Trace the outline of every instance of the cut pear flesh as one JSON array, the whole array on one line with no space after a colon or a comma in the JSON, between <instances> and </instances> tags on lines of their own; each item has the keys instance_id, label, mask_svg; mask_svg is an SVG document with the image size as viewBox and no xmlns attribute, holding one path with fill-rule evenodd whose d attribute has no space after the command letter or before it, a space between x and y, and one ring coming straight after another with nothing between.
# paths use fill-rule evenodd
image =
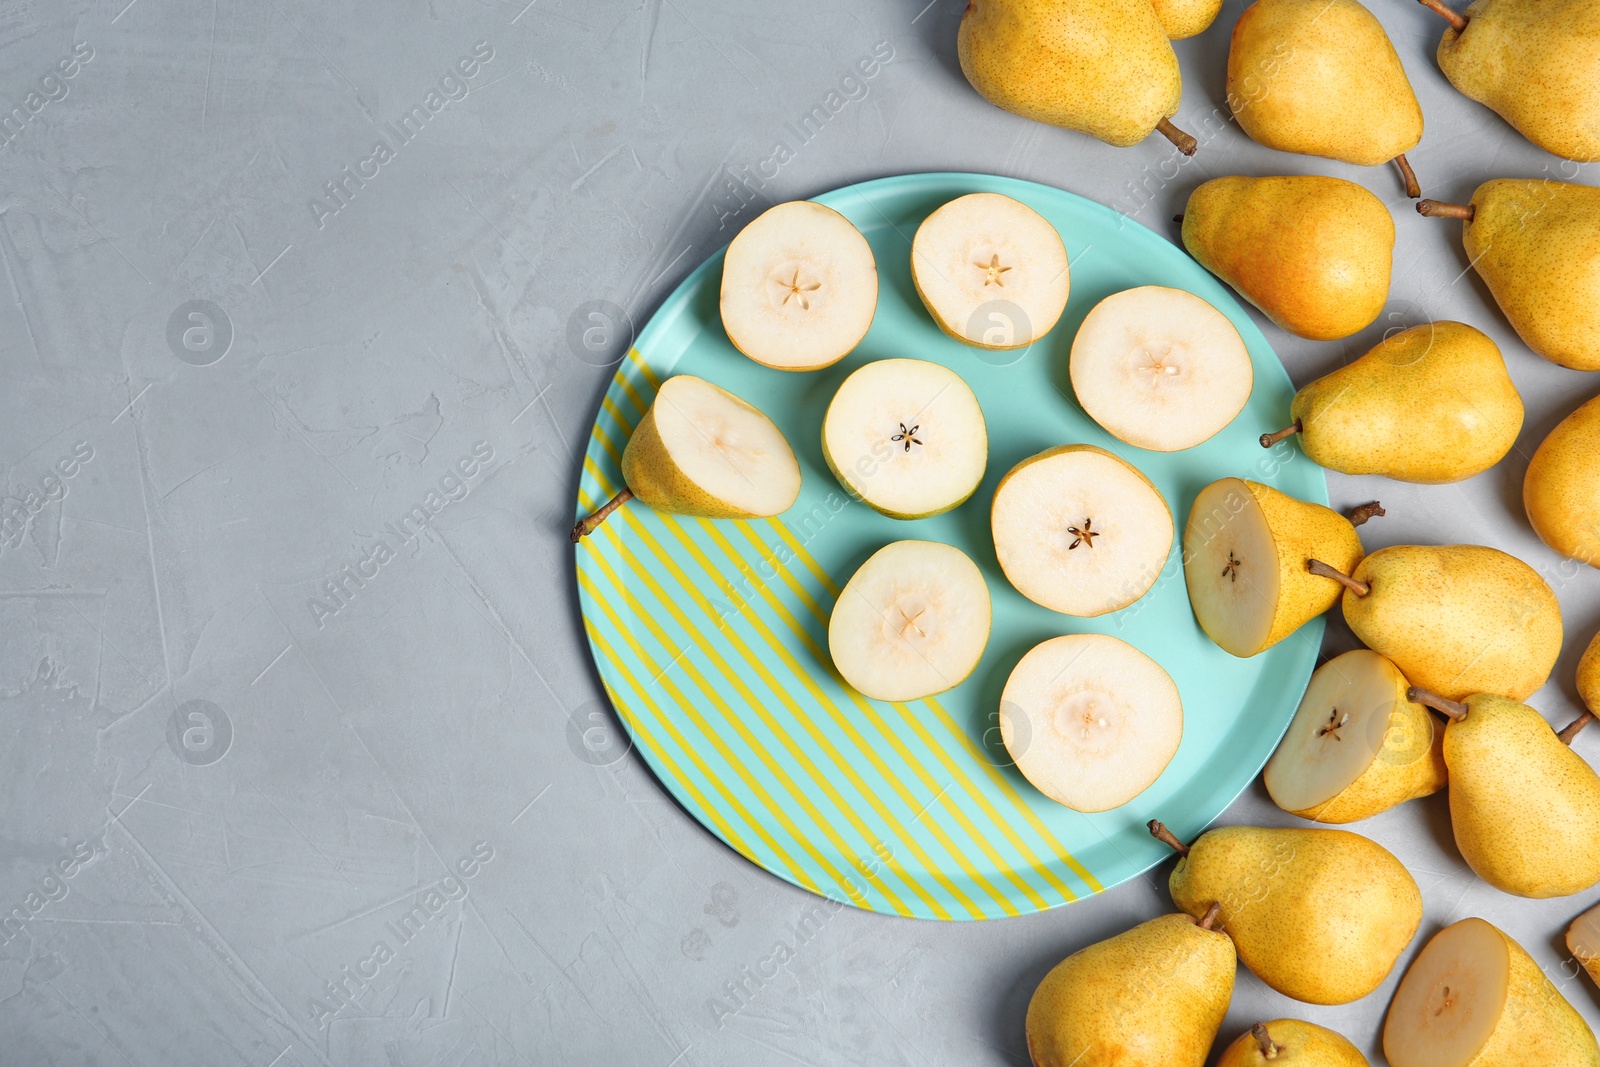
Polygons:
<instances>
[{"instance_id":1,"label":"cut pear flesh","mask_svg":"<svg viewBox=\"0 0 1600 1067\"><path fill-rule=\"evenodd\" d=\"M1280 577L1277 546L1259 503L1241 479L1224 478L1200 490L1189 515L1184 538L1185 568L1192 608L1204 631L1223 649L1236 656L1250 656L1261 650L1271 633L1279 599Z\"/></svg>"},{"instance_id":2,"label":"cut pear flesh","mask_svg":"<svg viewBox=\"0 0 1600 1067\"><path fill-rule=\"evenodd\" d=\"M1073 390L1086 413L1111 434L1130 445L1167 453L1195 446L1215 435L1233 420L1246 404L1254 384L1251 357L1235 326L1221 312L1200 297L1181 290L1157 286L1145 286L1112 294L1095 306L1081 324L1072 344L1069 369Z\"/></svg>"},{"instance_id":3,"label":"cut pear flesh","mask_svg":"<svg viewBox=\"0 0 1600 1067\"><path fill-rule=\"evenodd\" d=\"M1511 975L1510 947L1501 933L1482 919L1470 918L1446 927L1432 938L1406 972L1393 999L1384 1028L1383 1047L1392 1067L1467 1067L1482 1050L1497 1027L1508 998Z\"/></svg>"},{"instance_id":4,"label":"cut pear flesh","mask_svg":"<svg viewBox=\"0 0 1600 1067\"><path fill-rule=\"evenodd\" d=\"M1334 658L1316 670L1284 737L1265 768L1263 780L1275 803L1288 812L1305 812L1328 802L1352 785L1373 763L1385 746L1396 705L1406 686L1393 664L1382 655L1360 648ZM1430 754L1432 734L1402 740L1384 758L1425 759ZM1420 721L1432 723L1425 714Z\"/></svg>"},{"instance_id":5,"label":"cut pear flesh","mask_svg":"<svg viewBox=\"0 0 1600 1067\"><path fill-rule=\"evenodd\" d=\"M977 566L961 550L940 543L910 540L888 544L868 559L847 582L834 607L828 627L829 651L842 678L861 693L874 699L896 702L920 699L957 686L973 671L982 655L990 633L991 605L987 586Z\"/></svg>"},{"instance_id":6,"label":"cut pear flesh","mask_svg":"<svg viewBox=\"0 0 1600 1067\"><path fill-rule=\"evenodd\" d=\"M640 501L670 512L715 517L759 517L777 515L792 506L800 490L802 472L783 434L763 413L732 394L698 377L677 374L664 382L649 410L652 433L636 433L625 452L622 469L628 486Z\"/></svg>"},{"instance_id":7,"label":"cut pear flesh","mask_svg":"<svg viewBox=\"0 0 1600 1067\"><path fill-rule=\"evenodd\" d=\"M1585 968L1596 981L1600 983L1600 906L1596 906L1577 918L1569 928L1566 937L1566 944L1576 961Z\"/></svg>"},{"instance_id":8,"label":"cut pear flesh","mask_svg":"<svg viewBox=\"0 0 1600 1067\"><path fill-rule=\"evenodd\" d=\"M729 340L748 358L778 369L800 371L819 369L837 362L857 346L871 325L878 297L878 278L874 257L866 239L845 217L832 209L810 201L794 201L773 206L748 224L730 243L725 254L720 294L721 317Z\"/></svg>"},{"instance_id":9,"label":"cut pear flesh","mask_svg":"<svg viewBox=\"0 0 1600 1067\"><path fill-rule=\"evenodd\" d=\"M931 316L945 333L969 344L993 350L1026 347L1054 326L1066 305L1071 281L1066 250L1059 234L1047 220L1031 208L1005 195L974 192L951 201L931 213L918 228L912 243L911 265L914 285Z\"/></svg>"},{"instance_id":10,"label":"cut pear flesh","mask_svg":"<svg viewBox=\"0 0 1600 1067\"><path fill-rule=\"evenodd\" d=\"M1022 595L1054 611L1081 617L1095 616L1123 608L1145 594L1161 573L1172 547L1174 524L1163 496L1137 469L1111 453L1086 445L1070 445L1048 450L1018 464L999 482L992 504L991 523L997 558L1007 578Z\"/></svg>"},{"instance_id":11,"label":"cut pear flesh","mask_svg":"<svg viewBox=\"0 0 1600 1067\"><path fill-rule=\"evenodd\" d=\"M999 719L1002 741L1021 773L1047 797L1080 812L1105 811L1127 803L1154 783L1178 749L1184 727L1179 691L1167 672L1151 658L1122 640L1107 635L1081 634L1052 638L1032 648L1014 668L1002 692Z\"/></svg>"},{"instance_id":12,"label":"cut pear flesh","mask_svg":"<svg viewBox=\"0 0 1600 1067\"><path fill-rule=\"evenodd\" d=\"M984 417L974 393L958 375L941 365L921 360L899 358L868 362L844 380L826 411L822 435L823 452L829 465L846 490L875 509L896 518L920 518L950 510L967 499L978 487L986 468L988 443Z\"/></svg>"}]
</instances>

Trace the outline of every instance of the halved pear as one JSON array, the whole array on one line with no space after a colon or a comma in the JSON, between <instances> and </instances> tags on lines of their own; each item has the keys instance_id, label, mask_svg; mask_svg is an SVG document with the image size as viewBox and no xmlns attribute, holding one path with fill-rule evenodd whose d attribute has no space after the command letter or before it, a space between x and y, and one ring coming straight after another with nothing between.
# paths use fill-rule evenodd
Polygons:
<instances>
[{"instance_id":1,"label":"halved pear","mask_svg":"<svg viewBox=\"0 0 1600 1067\"><path fill-rule=\"evenodd\" d=\"M1128 803L1155 782L1177 751L1183 733L1183 713L1179 691L1168 673L1156 661L1124 641L1107 635L1075 634L1050 639L1030 649L1012 671L1002 693L999 717L1002 741L1020 772L1038 789L1053 800L1080 812L1102 812Z\"/></svg>"},{"instance_id":2,"label":"halved pear","mask_svg":"<svg viewBox=\"0 0 1600 1067\"><path fill-rule=\"evenodd\" d=\"M1170 453L1198 445L1226 427L1244 407L1253 389L1253 368L1248 350L1233 323L1208 302L1186 291L1152 285L1125 290L1104 298L1088 313L1073 340L1068 370L1074 392L1085 412L1108 432L1130 445Z\"/></svg>"},{"instance_id":3,"label":"halved pear","mask_svg":"<svg viewBox=\"0 0 1600 1067\"><path fill-rule=\"evenodd\" d=\"M794 201L775 205L750 222L729 244L724 260L720 294L721 318L729 339L746 357L780 370L809 371L832 365L856 348L872 323L878 294L878 277L872 250L859 230L837 211L810 201Z\"/></svg>"},{"instance_id":4,"label":"halved pear","mask_svg":"<svg viewBox=\"0 0 1600 1067\"><path fill-rule=\"evenodd\" d=\"M1593 980L1600 984L1600 904L1580 915L1567 930L1566 943L1575 960L1586 969Z\"/></svg>"},{"instance_id":5,"label":"halved pear","mask_svg":"<svg viewBox=\"0 0 1600 1067\"><path fill-rule=\"evenodd\" d=\"M828 407L822 427L822 450L830 469L849 493L880 512L895 518L914 519L939 514L962 504L977 489L986 469L988 442L983 412L971 388L954 372L936 363L896 357L867 363L845 378Z\"/></svg>"},{"instance_id":6,"label":"halved pear","mask_svg":"<svg viewBox=\"0 0 1600 1067\"><path fill-rule=\"evenodd\" d=\"M717 518L750 518L777 515L793 505L801 488L801 472L795 456L780 430L762 412L726 390L693 375L676 375L666 380L625 446L620 468L626 487L608 503L576 525L571 533L574 543L591 532L628 499L636 499L662 512Z\"/></svg>"},{"instance_id":7,"label":"halved pear","mask_svg":"<svg viewBox=\"0 0 1600 1067\"><path fill-rule=\"evenodd\" d=\"M1408 682L1388 658L1363 648L1336 657L1316 670L1281 743L1265 767L1263 780L1275 803L1283 810L1317 822L1340 824L1365 819L1405 801L1439 792L1447 782L1442 752L1443 728L1437 728L1426 707L1407 699Z\"/></svg>"},{"instance_id":8,"label":"halved pear","mask_svg":"<svg viewBox=\"0 0 1600 1067\"><path fill-rule=\"evenodd\" d=\"M843 680L868 697L893 702L916 700L953 688L968 676L980 660L991 629L991 604L986 584L977 566L960 549L934 542L907 540L889 544L870 557L846 583L833 609L828 628L829 651Z\"/></svg>"},{"instance_id":9,"label":"halved pear","mask_svg":"<svg viewBox=\"0 0 1600 1067\"><path fill-rule=\"evenodd\" d=\"M1066 305L1071 281L1066 250L1059 233L1042 215L1011 197L993 193L973 193L954 199L934 211L920 224L912 243L911 264L914 286L937 325L948 335L967 344L990 349L1024 348L1053 328Z\"/></svg>"},{"instance_id":10,"label":"halved pear","mask_svg":"<svg viewBox=\"0 0 1600 1067\"><path fill-rule=\"evenodd\" d=\"M1184 540L1185 577L1192 608L1201 627L1223 649L1236 657L1250 657L1273 645L1338 603L1345 588L1336 580L1308 572L1309 560L1318 559L1347 572L1361 560L1364 551L1352 522L1328 508L1293 498L1268 486L1238 478L1224 478L1199 492L1187 521Z\"/></svg>"},{"instance_id":11,"label":"halved pear","mask_svg":"<svg viewBox=\"0 0 1600 1067\"><path fill-rule=\"evenodd\" d=\"M1019 463L1000 480L993 497L991 523L997 558L1008 580L1023 595L1045 607L1066 614L1089 618L1117 610L1139 599L1159 577L1171 550L1174 522L1163 496L1139 470L1113 454L1090 445L1067 445L1049 449Z\"/></svg>"},{"instance_id":12,"label":"halved pear","mask_svg":"<svg viewBox=\"0 0 1600 1067\"><path fill-rule=\"evenodd\" d=\"M1444 928L1428 942L1401 980L1385 1022L1382 1047L1392 1067L1522 1067L1535 1064L1591 1067L1600 1062L1600 1048L1588 1026L1520 945L1490 923L1470 917Z\"/></svg>"}]
</instances>

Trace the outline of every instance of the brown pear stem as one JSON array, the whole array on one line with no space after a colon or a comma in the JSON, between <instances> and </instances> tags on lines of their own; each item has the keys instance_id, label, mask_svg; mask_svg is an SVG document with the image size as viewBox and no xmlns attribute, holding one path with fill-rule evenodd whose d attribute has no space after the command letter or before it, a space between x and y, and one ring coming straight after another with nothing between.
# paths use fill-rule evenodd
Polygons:
<instances>
[{"instance_id":1,"label":"brown pear stem","mask_svg":"<svg viewBox=\"0 0 1600 1067\"><path fill-rule=\"evenodd\" d=\"M1196 152L1199 143L1194 137L1178 128L1167 118L1163 118L1156 124L1156 130L1174 144L1184 156L1193 156Z\"/></svg>"},{"instance_id":2,"label":"brown pear stem","mask_svg":"<svg viewBox=\"0 0 1600 1067\"><path fill-rule=\"evenodd\" d=\"M1418 200L1416 207L1419 214L1427 217L1446 218L1456 218L1468 223L1473 222L1475 215L1475 208L1471 205L1459 205L1428 199Z\"/></svg>"},{"instance_id":3,"label":"brown pear stem","mask_svg":"<svg viewBox=\"0 0 1600 1067\"><path fill-rule=\"evenodd\" d=\"M1558 732L1557 736L1562 743L1570 746L1579 733L1595 719L1594 714L1587 711Z\"/></svg>"},{"instance_id":4,"label":"brown pear stem","mask_svg":"<svg viewBox=\"0 0 1600 1067\"><path fill-rule=\"evenodd\" d=\"M1196 925L1205 930L1214 930L1222 909L1220 902L1213 902L1204 914L1202 918L1197 921Z\"/></svg>"},{"instance_id":5,"label":"brown pear stem","mask_svg":"<svg viewBox=\"0 0 1600 1067\"><path fill-rule=\"evenodd\" d=\"M1407 196L1413 199L1420 198L1421 194L1420 186L1415 173L1404 153L1395 157L1394 161L1401 172L1404 182Z\"/></svg>"},{"instance_id":6,"label":"brown pear stem","mask_svg":"<svg viewBox=\"0 0 1600 1067\"><path fill-rule=\"evenodd\" d=\"M1358 527L1363 525L1372 518L1386 516L1386 511L1378 501L1373 501L1353 509L1348 518L1352 525Z\"/></svg>"},{"instance_id":7,"label":"brown pear stem","mask_svg":"<svg viewBox=\"0 0 1600 1067\"><path fill-rule=\"evenodd\" d=\"M1458 34L1465 29L1468 23L1467 19L1445 4L1440 0L1419 0L1423 5L1446 19Z\"/></svg>"},{"instance_id":8,"label":"brown pear stem","mask_svg":"<svg viewBox=\"0 0 1600 1067\"><path fill-rule=\"evenodd\" d=\"M633 497L632 490L625 488L603 506L574 526L571 535L572 542L577 543L585 536L591 533L615 511Z\"/></svg>"},{"instance_id":9,"label":"brown pear stem","mask_svg":"<svg viewBox=\"0 0 1600 1067\"><path fill-rule=\"evenodd\" d=\"M1366 597L1370 592L1370 584L1353 578L1324 562L1312 558L1308 563L1307 568L1310 573L1335 580L1360 597Z\"/></svg>"},{"instance_id":10,"label":"brown pear stem","mask_svg":"<svg viewBox=\"0 0 1600 1067\"><path fill-rule=\"evenodd\" d=\"M1467 704L1449 699L1421 687L1412 686L1407 689L1406 697L1410 702L1422 704L1442 714L1453 721L1459 722L1465 719L1470 711Z\"/></svg>"},{"instance_id":11,"label":"brown pear stem","mask_svg":"<svg viewBox=\"0 0 1600 1067\"><path fill-rule=\"evenodd\" d=\"M1180 840L1160 821L1152 819L1147 824L1147 828L1152 836L1177 852L1181 856L1188 856L1191 848Z\"/></svg>"},{"instance_id":12,"label":"brown pear stem","mask_svg":"<svg viewBox=\"0 0 1600 1067\"><path fill-rule=\"evenodd\" d=\"M1297 420L1289 426L1276 432L1262 434L1258 440L1262 448L1270 448L1282 441L1302 431L1301 423Z\"/></svg>"},{"instance_id":13,"label":"brown pear stem","mask_svg":"<svg viewBox=\"0 0 1600 1067\"><path fill-rule=\"evenodd\" d=\"M1281 1050L1272 1040L1265 1024L1257 1022L1250 1030L1259 1047L1263 1058L1270 1060L1275 1059Z\"/></svg>"}]
</instances>

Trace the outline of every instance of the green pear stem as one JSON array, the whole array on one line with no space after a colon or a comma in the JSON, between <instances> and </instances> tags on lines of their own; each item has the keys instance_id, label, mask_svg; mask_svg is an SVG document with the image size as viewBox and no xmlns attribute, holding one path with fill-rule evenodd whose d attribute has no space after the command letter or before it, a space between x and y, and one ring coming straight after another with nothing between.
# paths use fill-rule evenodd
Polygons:
<instances>
[{"instance_id":1,"label":"green pear stem","mask_svg":"<svg viewBox=\"0 0 1600 1067\"><path fill-rule=\"evenodd\" d=\"M1468 223L1473 222L1475 215L1475 208L1471 205L1459 205L1428 199L1423 199L1418 202L1416 206L1418 213L1426 217L1447 218L1456 218Z\"/></svg>"},{"instance_id":2,"label":"green pear stem","mask_svg":"<svg viewBox=\"0 0 1600 1067\"><path fill-rule=\"evenodd\" d=\"M1360 597L1366 597L1372 591L1369 583L1361 581L1347 575L1323 561L1312 559L1308 561L1307 569L1310 573L1335 580Z\"/></svg>"},{"instance_id":3,"label":"green pear stem","mask_svg":"<svg viewBox=\"0 0 1600 1067\"><path fill-rule=\"evenodd\" d=\"M1279 1055L1280 1049L1272 1040L1265 1024L1257 1022L1250 1030L1259 1047L1263 1058L1270 1060L1274 1059Z\"/></svg>"},{"instance_id":4,"label":"green pear stem","mask_svg":"<svg viewBox=\"0 0 1600 1067\"><path fill-rule=\"evenodd\" d=\"M1258 440L1262 448L1270 448L1282 441L1302 431L1302 425L1297 419L1292 425L1275 432L1262 434Z\"/></svg>"},{"instance_id":5,"label":"green pear stem","mask_svg":"<svg viewBox=\"0 0 1600 1067\"><path fill-rule=\"evenodd\" d=\"M1160 821L1152 819L1147 824L1147 828L1153 837L1170 847L1181 856L1187 857L1190 851L1190 847L1180 840Z\"/></svg>"},{"instance_id":6,"label":"green pear stem","mask_svg":"<svg viewBox=\"0 0 1600 1067\"><path fill-rule=\"evenodd\" d=\"M1423 5L1446 19L1458 34L1466 28L1469 20L1439 0L1419 0Z\"/></svg>"},{"instance_id":7,"label":"green pear stem","mask_svg":"<svg viewBox=\"0 0 1600 1067\"><path fill-rule=\"evenodd\" d=\"M1352 526L1360 527L1372 518L1386 516L1386 511L1378 501L1373 501L1353 509L1348 518Z\"/></svg>"},{"instance_id":8,"label":"green pear stem","mask_svg":"<svg viewBox=\"0 0 1600 1067\"><path fill-rule=\"evenodd\" d=\"M1467 704L1449 699L1421 687L1412 686L1407 689L1406 697L1409 701L1421 704L1438 712L1455 722L1459 722L1465 719L1470 711Z\"/></svg>"},{"instance_id":9,"label":"green pear stem","mask_svg":"<svg viewBox=\"0 0 1600 1067\"><path fill-rule=\"evenodd\" d=\"M632 490L625 488L604 505L575 525L571 533L571 541L576 544L585 536L591 533L615 511L633 497Z\"/></svg>"},{"instance_id":10,"label":"green pear stem","mask_svg":"<svg viewBox=\"0 0 1600 1067\"><path fill-rule=\"evenodd\" d=\"M1220 902L1213 902L1196 925L1201 928L1209 931L1214 930L1222 909Z\"/></svg>"},{"instance_id":11,"label":"green pear stem","mask_svg":"<svg viewBox=\"0 0 1600 1067\"><path fill-rule=\"evenodd\" d=\"M1406 193L1409 198L1416 199L1421 197L1420 185L1413 169L1404 153L1395 157L1394 161L1397 165L1404 180Z\"/></svg>"},{"instance_id":12,"label":"green pear stem","mask_svg":"<svg viewBox=\"0 0 1600 1067\"><path fill-rule=\"evenodd\" d=\"M1570 746L1579 733L1595 719L1594 713L1586 712L1558 732L1557 736L1562 743Z\"/></svg>"},{"instance_id":13,"label":"green pear stem","mask_svg":"<svg viewBox=\"0 0 1600 1067\"><path fill-rule=\"evenodd\" d=\"M1183 155L1192 157L1197 152L1198 142L1194 137L1178 128L1167 118L1163 118L1156 124L1156 130L1174 144Z\"/></svg>"}]
</instances>

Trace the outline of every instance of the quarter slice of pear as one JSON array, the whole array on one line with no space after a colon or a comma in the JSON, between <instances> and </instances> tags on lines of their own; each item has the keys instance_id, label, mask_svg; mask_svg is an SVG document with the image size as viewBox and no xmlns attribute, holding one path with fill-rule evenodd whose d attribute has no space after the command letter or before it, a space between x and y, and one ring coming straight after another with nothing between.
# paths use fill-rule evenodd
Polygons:
<instances>
[{"instance_id":1,"label":"quarter slice of pear","mask_svg":"<svg viewBox=\"0 0 1600 1067\"><path fill-rule=\"evenodd\" d=\"M747 357L778 370L809 371L832 365L853 350L869 330L874 315L878 293L878 274L870 246L858 229L835 210L808 200L777 204L753 220L730 242L724 258L720 295L720 314L729 340Z\"/></svg>"}]
</instances>

